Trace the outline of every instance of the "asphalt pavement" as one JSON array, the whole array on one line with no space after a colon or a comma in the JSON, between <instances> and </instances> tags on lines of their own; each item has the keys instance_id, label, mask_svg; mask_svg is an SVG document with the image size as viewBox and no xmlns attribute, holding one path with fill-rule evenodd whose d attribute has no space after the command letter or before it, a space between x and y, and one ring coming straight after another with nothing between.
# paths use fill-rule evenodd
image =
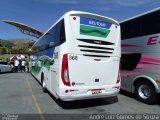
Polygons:
<instances>
[{"instance_id":1,"label":"asphalt pavement","mask_svg":"<svg viewBox=\"0 0 160 120\"><path fill-rule=\"evenodd\" d=\"M91 117L87 115L96 114L150 114L160 114L160 102L158 102L154 105L148 105L140 102L136 100L132 94L127 93L123 92L116 97L114 97L99 99L84 100L68 102L62 102L58 100L55 99L51 94L43 92L41 86L37 80L29 73L6 73L4 74L0 74L0 110L1 118L10 117L15 117L22 118L20 117L27 119L27 117L31 116L42 120L45 120L47 116L53 117L52 115L59 117L66 118L68 114L69 115L70 119L74 119L74 115L78 115L78 117L83 117L81 118L82 120L85 114L88 119ZM23 116L15 116L18 115L22 115L23 113Z\"/></svg>"}]
</instances>

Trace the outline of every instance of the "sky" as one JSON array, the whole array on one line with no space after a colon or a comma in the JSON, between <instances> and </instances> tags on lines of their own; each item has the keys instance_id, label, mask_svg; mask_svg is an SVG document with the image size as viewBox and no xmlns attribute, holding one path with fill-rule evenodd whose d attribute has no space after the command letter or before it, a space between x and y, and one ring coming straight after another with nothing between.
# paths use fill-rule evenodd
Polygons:
<instances>
[{"instance_id":1,"label":"sky","mask_svg":"<svg viewBox=\"0 0 160 120\"><path fill-rule=\"evenodd\" d=\"M105 16L110 17L118 21L121 21L129 18L142 13L149 11L158 7L160 7L160 0L0 0L0 39L32 39L36 40L36 39L23 34L16 28L3 22L2 20L10 20L20 22L34 27L42 31L45 31L50 28L51 25L65 13L71 10L75 10L89 12Z\"/></svg>"}]
</instances>

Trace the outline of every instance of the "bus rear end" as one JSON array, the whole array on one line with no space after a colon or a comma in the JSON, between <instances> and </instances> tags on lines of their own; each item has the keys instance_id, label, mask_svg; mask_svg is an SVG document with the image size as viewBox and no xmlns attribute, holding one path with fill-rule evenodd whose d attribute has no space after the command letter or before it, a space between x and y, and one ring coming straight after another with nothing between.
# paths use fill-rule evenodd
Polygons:
<instances>
[{"instance_id":1,"label":"bus rear end","mask_svg":"<svg viewBox=\"0 0 160 120\"><path fill-rule=\"evenodd\" d=\"M108 18L92 14L80 12L81 13L71 12L66 14L65 21L66 39L66 43L61 46L61 53L63 53L61 57L62 58L61 71L61 83L59 93L59 98L65 101L83 99L100 98L112 96L116 96L119 91L120 85L119 67L120 57L120 26L115 20Z\"/></svg>"}]
</instances>

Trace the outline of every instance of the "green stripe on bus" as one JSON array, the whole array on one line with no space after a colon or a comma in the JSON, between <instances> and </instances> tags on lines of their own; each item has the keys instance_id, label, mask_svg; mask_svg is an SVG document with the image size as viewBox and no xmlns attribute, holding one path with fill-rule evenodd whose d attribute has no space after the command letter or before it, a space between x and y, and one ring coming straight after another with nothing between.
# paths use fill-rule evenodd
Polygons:
<instances>
[{"instance_id":1,"label":"green stripe on bus","mask_svg":"<svg viewBox=\"0 0 160 120\"><path fill-rule=\"evenodd\" d=\"M94 36L99 37L106 38L110 32L110 30L102 28L95 27L83 25L80 25L80 34L85 35Z\"/></svg>"},{"instance_id":2,"label":"green stripe on bus","mask_svg":"<svg viewBox=\"0 0 160 120\"><path fill-rule=\"evenodd\" d=\"M42 68L43 67L47 68L48 72L50 69L51 58L50 58L46 56L41 56L37 62L36 61L34 66L32 66L32 72L37 75L38 73L39 75L39 73Z\"/></svg>"}]
</instances>

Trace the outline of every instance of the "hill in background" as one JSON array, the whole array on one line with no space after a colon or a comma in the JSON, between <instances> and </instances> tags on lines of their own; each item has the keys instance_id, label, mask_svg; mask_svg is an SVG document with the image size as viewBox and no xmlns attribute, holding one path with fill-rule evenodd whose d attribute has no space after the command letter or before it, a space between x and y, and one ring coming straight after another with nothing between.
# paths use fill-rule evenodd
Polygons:
<instances>
[{"instance_id":1,"label":"hill in background","mask_svg":"<svg viewBox=\"0 0 160 120\"><path fill-rule=\"evenodd\" d=\"M28 48L32 46L35 42L34 40L26 39L11 39L5 40L1 39L0 42L0 47L8 47L6 48L10 47L9 48L13 47L24 48L22 47L27 47Z\"/></svg>"},{"instance_id":2,"label":"hill in background","mask_svg":"<svg viewBox=\"0 0 160 120\"><path fill-rule=\"evenodd\" d=\"M30 49L35 42L34 40L26 39L12 39L4 40L0 39L0 59L3 60L7 60L5 59L9 58L14 55L21 54L27 54L29 49Z\"/></svg>"}]
</instances>

